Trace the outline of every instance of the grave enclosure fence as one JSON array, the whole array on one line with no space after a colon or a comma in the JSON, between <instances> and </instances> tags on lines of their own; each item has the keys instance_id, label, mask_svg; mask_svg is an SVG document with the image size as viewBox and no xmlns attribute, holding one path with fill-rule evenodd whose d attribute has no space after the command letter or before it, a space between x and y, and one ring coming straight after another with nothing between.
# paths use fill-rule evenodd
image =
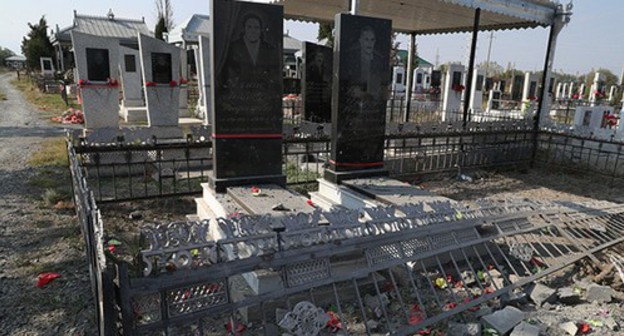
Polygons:
<instances>
[{"instance_id":1,"label":"grave enclosure fence","mask_svg":"<svg viewBox=\"0 0 624 336\"><path fill-rule=\"evenodd\" d=\"M76 209L84 237L100 335L135 335L222 334L230 326L236 328L241 319L256 319L259 334L271 335L286 327L303 328L272 316L278 307L294 318L300 315L313 316L326 323L318 308L335 307L335 314L351 334L372 334L367 325L353 322L373 317L364 306L368 295L380 301L385 294L399 301L399 311L382 311L382 329L401 334L410 333L459 313L474 310L480 303L505 293L623 239L624 220L619 210L590 207L584 218L595 218L609 228L606 233L595 234L585 229L578 217L566 217L559 208L538 214L535 207L518 205L515 213L464 213L461 225L454 226L456 209L440 207L434 216L416 209L412 225L401 219L370 220L361 227L336 228L340 233L312 233L316 237L337 237L360 232L355 239L334 244L325 240L289 250L279 248L293 243L293 237L310 237L310 232L265 233L259 236L238 236L219 241L193 240L192 235L218 223L171 223L157 229L159 239L171 239L172 244L154 243L153 248L142 252L144 258L166 257L182 266L177 272L144 276L133 266L105 254L105 232L97 203L200 193L200 182L205 181L210 168L211 142L160 143L143 145L85 145L67 141ZM468 124L463 132L459 127L425 127L412 134L389 134L385 140L386 166L394 176L403 178L428 173L443 173L463 169L513 165L530 165L535 133L528 127L513 126L501 127L496 123ZM622 144L540 131L536 160L538 164L581 168L583 163L598 173L615 178L624 176L621 168ZM284 168L291 185L314 182L329 156L330 147L328 138L296 135L284 139ZM468 292L460 298L439 291L428 275L453 273L456 278L475 265L486 270L489 264L508 271L492 293L476 298ZM259 269L277 273L284 289L244 299L237 297L243 274ZM548 267L535 273L512 253L516 245L534 241L538 235L546 242L529 244ZM350 256L355 253L366 256L357 275L341 276L338 256ZM232 250L250 243L266 247L245 257L231 255ZM208 268L188 269L185 260L196 260L198 255L210 259ZM478 226L487 217L494 221L495 232L482 232ZM400 231L410 225L421 229L408 234ZM548 219L542 222L527 221L528 216ZM419 227L442 221L444 226ZM512 282L511 273L521 278ZM372 233L384 231L383 237Z\"/></svg>"}]
</instances>

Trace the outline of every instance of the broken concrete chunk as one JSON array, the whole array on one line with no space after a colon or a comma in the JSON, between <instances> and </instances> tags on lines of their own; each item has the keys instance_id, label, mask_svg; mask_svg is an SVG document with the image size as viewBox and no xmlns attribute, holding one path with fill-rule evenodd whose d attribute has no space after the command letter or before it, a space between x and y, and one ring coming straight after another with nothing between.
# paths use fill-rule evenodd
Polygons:
<instances>
[{"instance_id":1,"label":"broken concrete chunk","mask_svg":"<svg viewBox=\"0 0 624 336\"><path fill-rule=\"evenodd\" d=\"M383 293L377 296L372 296L368 294L364 297L364 301L367 307L372 308L370 309L374 310L380 307L382 303L385 308L389 303L389 299L386 293Z\"/></svg>"},{"instance_id":2,"label":"broken concrete chunk","mask_svg":"<svg viewBox=\"0 0 624 336\"><path fill-rule=\"evenodd\" d=\"M573 335L572 336L576 335L578 328L574 322L572 322L568 321L559 325L560 330L561 329L569 335Z\"/></svg>"},{"instance_id":3,"label":"broken concrete chunk","mask_svg":"<svg viewBox=\"0 0 624 336\"><path fill-rule=\"evenodd\" d=\"M581 302L581 298L579 292L570 287L563 287L565 288L560 288L557 292L558 299L561 303L569 305L573 305L577 304Z\"/></svg>"},{"instance_id":4,"label":"broken concrete chunk","mask_svg":"<svg viewBox=\"0 0 624 336\"><path fill-rule=\"evenodd\" d=\"M588 302L607 303L611 302L613 293L613 289L611 287L596 285L598 284L592 284L587 287L586 295L586 299Z\"/></svg>"},{"instance_id":5,"label":"broken concrete chunk","mask_svg":"<svg viewBox=\"0 0 624 336\"><path fill-rule=\"evenodd\" d=\"M521 322L520 324L515 327L510 335L511 336L539 336L540 330L541 329L537 326L533 325L526 322Z\"/></svg>"},{"instance_id":6,"label":"broken concrete chunk","mask_svg":"<svg viewBox=\"0 0 624 336\"><path fill-rule=\"evenodd\" d=\"M504 335L509 332L525 318L525 313L520 310L512 306L508 306L503 309L495 312L492 314L482 317L481 320L484 327L488 327L496 330L499 334Z\"/></svg>"},{"instance_id":7,"label":"broken concrete chunk","mask_svg":"<svg viewBox=\"0 0 624 336\"><path fill-rule=\"evenodd\" d=\"M472 323L464 324L460 323L450 322L448 325L446 336L477 336L481 335L481 325L476 323Z\"/></svg>"},{"instance_id":8,"label":"broken concrete chunk","mask_svg":"<svg viewBox=\"0 0 624 336\"><path fill-rule=\"evenodd\" d=\"M517 293L513 292L509 292L501 295L501 305L504 306L510 305L518 307L518 306L526 304L528 301L526 293L522 292Z\"/></svg>"},{"instance_id":9,"label":"broken concrete chunk","mask_svg":"<svg viewBox=\"0 0 624 336\"><path fill-rule=\"evenodd\" d=\"M538 306L542 306L546 302L551 302L554 297L556 291L544 285L537 283L535 283L527 289L529 296L534 303Z\"/></svg>"}]
</instances>

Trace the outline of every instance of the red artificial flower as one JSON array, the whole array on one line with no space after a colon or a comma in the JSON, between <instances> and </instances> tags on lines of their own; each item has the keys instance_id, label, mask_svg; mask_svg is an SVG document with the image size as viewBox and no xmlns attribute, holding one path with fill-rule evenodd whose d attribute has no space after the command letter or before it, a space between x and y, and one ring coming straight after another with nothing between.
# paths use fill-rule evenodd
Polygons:
<instances>
[{"instance_id":1,"label":"red artificial flower","mask_svg":"<svg viewBox=\"0 0 624 336\"><path fill-rule=\"evenodd\" d=\"M61 275L57 273L53 273L50 272L46 273L42 273L38 275L38 281L37 285L39 288L43 288L44 286L52 281L57 278L61 277Z\"/></svg>"},{"instance_id":2,"label":"red artificial flower","mask_svg":"<svg viewBox=\"0 0 624 336\"><path fill-rule=\"evenodd\" d=\"M236 323L234 329L232 326L232 321L228 321L225 326L228 333L235 335L242 335L245 330L246 330L246 326L240 323Z\"/></svg>"},{"instance_id":3,"label":"red artificial flower","mask_svg":"<svg viewBox=\"0 0 624 336\"><path fill-rule=\"evenodd\" d=\"M117 87L118 85L118 81L112 78L108 78L107 81L107 85L110 87Z\"/></svg>"},{"instance_id":4,"label":"red artificial flower","mask_svg":"<svg viewBox=\"0 0 624 336\"><path fill-rule=\"evenodd\" d=\"M260 195L261 191L261 189L255 186L252 186L251 188L251 192L253 196L257 196Z\"/></svg>"},{"instance_id":5,"label":"red artificial flower","mask_svg":"<svg viewBox=\"0 0 624 336\"><path fill-rule=\"evenodd\" d=\"M456 84L452 86L452 90L457 92L461 92L465 89L464 85L458 84Z\"/></svg>"},{"instance_id":6,"label":"red artificial flower","mask_svg":"<svg viewBox=\"0 0 624 336\"><path fill-rule=\"evenodd\" d=\"M188 82L188 80L183 77L180 77L180 81L179 79L180 84L187 84Z\"/></svg>"},{"instance_id":7,"label":"red artificial flower","mask_svg":"<svg viewBox=\"0 0 624 336\"><path fill-rule=\"evenodd\" d=\"M108 247L109 252L111 253L115 253L115 245L111 244ZM72 119L76 118L74 117L76 116L72 117ZM72 121L74 121L73 119Z\"/></svg>"},{"instance_id":8,"label":"red artificial flower","mask_svg":"<svg viewBox=\"0 0 624 336\"><path fill-rule=\"evenodd\" d=\"M179 84L174 80L172 80L169 82L169 86L171 87L175 87Z\"/></svg>"},{"instance_id":9,"label":"red artificial flower","mask_svg":"<svg viewBox=\"0 0 624 336\"><path fill-rule=\"evenodd\" d=\"M579 330L580 334L586 334L590 332L591 330L591 326L587 323L583 323L579 325Z\"/></svg>"},{"instance_id":10,"label":"red artificial flower","mask_svg":"<svg viewBox=\"0 0 624 336\"><path fill-rule=\"evenodd\" d=\"M326 327L330 328L332 332L336 332L342 329L341 321L340 321L338 317L334 312L328 310L327 314L330 318L326 325Z\"/></svg>"},{"instance_id":11,"label":"red artificial flower","mask_svg":"<svg viewBox=\"0 0 624 336\"><path fill-rule=\"evenodd\" d=\"M78 85L82 87L83 86L87 85L90 83L86 80L79 80Z\"/></svg>"},{"instance_id":12,"label":"red artificial flower","mask_svg":"<svg viewBox=\"0 0 624 336\"><path fill-rule=\"evenodd\" d=\"M148 87L152 87L156 86L156 83L151 81L148 81L144 84Z\"/></svg>"},{"instance_id":13,"label":"red artificial flower","mask_svg":"<svg viewBox=\"0 0 624 336\"><path fill-rule=\"evenodd\" d=\"M311 199L307 199L306 202L307 204L314 208L316 208L316 206L312 201Z\"/></svg>"},{"instance_id":14,"label":"red artificial flower","mask_svg":"<svg viewBox=\"0 0 624 336\"><path fill-rule=\"evenodd\" d=\"M408 323L411 325L415 325L425 320L425 315L417 304L414 304L411 310L410 309L409 319Z\"/></svg>"}]
</instances>

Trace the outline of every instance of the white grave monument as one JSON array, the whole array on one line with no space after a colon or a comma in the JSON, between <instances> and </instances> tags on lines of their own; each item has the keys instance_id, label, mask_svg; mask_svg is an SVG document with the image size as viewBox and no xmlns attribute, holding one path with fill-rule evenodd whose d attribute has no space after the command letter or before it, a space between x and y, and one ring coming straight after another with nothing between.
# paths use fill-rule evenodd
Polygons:
<instances>
[{"instance_id":1,"label":"white grave monument","mask_svg":"<svg viewBox=\"0 0 624 336\"><path fill-rule=\"evenodd\" d=\"M179 117L191 117L188 108L188 83L189 73L187 57L187 51L184 49L180 49L180 76L179 85L180 89L179 110Z\"/></svg>"},{"instance_id":2,"label":"white grave monument","mask_svg":"<svg viewBox=\"0 0 624 336\"><path fill-rule=\"evenodd\" d=\"M179 85L180 77L180 49L161 40L156 39L139 33L139 43L140 49L144 91L146 102L148 121L149 127L157 127L161 130L157 133L162 137L174 137L181 135L181 131L178 127L179 123L179 101L180 89ZM168 130L172 131L172 133L164 133Z\"/></svg>"},{"instance_id":3,"label":"white grave monument","mask_svg":"<svg viewBox=\"0 0 624 336\"><path fill-rule=\"evenodd\" d=\"M486 111L487 111L488 114L492 112L497 111L500 109L500 101L502 96L502 92L499 90L490 90L489 93L489 97Z\"/></svg>"},{"instance_id":4,"label":"white grave monument","mask_svg":"<svg viewBox=\"0 0 624 336\"><path fill-rule=\"evenodd\" d=\"M618 89L616 85L613 85L610 87L608 99L610 104L611 104L615 103L615 99L618 92Z\"/></svg>"},{"instance_id":5,"label":"white grave monument","mask_svg":"<svg viewBox=\"0 0 624 336\"><path fill-rule=\"evenodd\" d=\"M566 84L559 82L556 87L555 96L556 99L563 99L563 93L565 90L565 86Z\"/></svg>"},{"instance_id":6,"label":"white grave monument","mask_svg":"<svg viewBox=\"0 0 624 336\"><path fill-rule=\"evenodd\" d=\"M522 112L525 113L534 111L536 107L536 103L537 95L538 88L537 75L526 71L524 82L522 94Z\"/></svg>"},{"instance_id":7,"label":"white grave monument","mask_svg":"<svg viewBox=\"0 0 624 336\"><path fill-rule=\"evenodd\" d=\"M81 33L75 31L71 33L77 72L77 80L82 103L86 129L117 128L119 119L119 92L117 74L119 60L119 43L117 39L97 36Z\"/></svg>"},{"instance_id":8,"label":"white grave monument","mask_svg":"<svg viewBox=\"0 0 624 336\"><path fill-rule=\"evenodd\" d=\"M576 85L576 83L572 82L569 83L566 99L572 99L575 93Z\"/></svg>"},{"instance_id":9,"label":"white grave monument","mask_svg":"<svg viewBox=\"0 0 624 336\"><path fill-rule=\"evenodd\" d=\"M40 57L40 66L42 74L46 77L49 77L54 76L55 70L53 63L53 59L49 57Z\"/></svg>"},{"instance_id":10,"label":"white grave monument","mask_svg":"<svg viewBox=\"0 0 624 336\"><path fill-rule=\"evenodd\" d=\"M429 90L431 83L430 77L430 73L428 68L417 67L414 71L413 79L414 87L412 91L416 93L421 93L424 91Z\"/></svg>"},{"instance_id":11,"label":"white grave monument","mask_svg":"<svg viewBox=\"0 0 624 336\"><path fill-rule=\"evenodd\" d=\"M445 78L442 111L442 121L446 122L462 120L461 102L462 98L462 94L465 88L463 84L464 82L463 78L464 70L464 66L460 64L449 64Z\"/></svg>"},{"instance_id":12,"label":"white grave monument","mask_svg":"<svg viewBox=\"0 0 624 336\"><path fill-rule=\"evenodd\" d=\"M199 37L199 47L197 55L196 53L196 58L198 65L198 86L200 94L200 98L198 101L198 106L199 114L203 117L204 125L209 125L211 118L210 108L211 104L211 98L210 73L211 69L210 48L210 41L208 37L200 35Z\"/></svg>"},{"instance_id":13,"label":"white grave monument","mask_svg":"<svg viewBox=\"0 0 624 336\"><path fill-rule=\"evenodd\" d=\"M604 98L605 82L606 79L605 76L596 71L593 83L590 90L589 97L589 101L592 106L595 106L601 98Z\"/></svg>"},{"instance_id":14,"label":"white grave monument","mask_svg":"<svg viewBox=\"0 0 624 336\"><path fill-rule=\"evenodd\" d=\"M585 94L586 88L585 83L581 83L581 84L578 90L578 99L582 100L585 99Z\"/></svg>"},{"instance_id":15,"label":"white grave monument","mask_svg":"<svg viewBox=\"0 0 624 336\"><path fill-rule=\"evenodd\" d=\"M475 69L474 74L472 80L471 94L471 98L469 107L471 111L476 112L482 112L483 110L482 103L483 105L483 88L485 76L485 72L480 69Z\"/></svg>"},{"instance_id":16,"label":"white grave monument","mask_svg":"<svg viewBox=\"0 0 624 336\"><path fill-rule=\"evenodd\" d=\"M567 83L562 83L562 86L560 94L558 98L559 99L569 99L568 94L568 90L569 84Z\"/></svg>"},{"instance_id":17,"label":"white grave monument","mask_svg":"<svg viewBox=\"0 0 624 336\"><path fill-rule=\"evenodd\" d=\"M393 96L397 97L401 97L405 96L405 68L401 66L394 66L393 69L392 84L391 88Z\"/></svg>"},{"instance_id":18,"label":"white grave monument","mask_svg":"<svg viewBox=\"0 0 624 336\"><path fill-rule=\"evenodd\" d=\"M613 114L613 109L611 106L602 105L598 106L579 106L576 108L574 122L575 129L582 130L588 130L594 132L600 129L610 129L607 116Z\"/></svg>"},{"instance_id":19,"label":"white grave monument","mask_svg":"<svg viewBox=\"0 0 624 336\"><path fill-rule=\"evenodd\" d=\"M122 90L122 97L120 111L121 117L127 122L143 122L147 121L146 109L143 94L142 79L140 63L140 54L138 50L120 45L120 62L119 67L120 79Z\"/></svg>"}]
</instances>

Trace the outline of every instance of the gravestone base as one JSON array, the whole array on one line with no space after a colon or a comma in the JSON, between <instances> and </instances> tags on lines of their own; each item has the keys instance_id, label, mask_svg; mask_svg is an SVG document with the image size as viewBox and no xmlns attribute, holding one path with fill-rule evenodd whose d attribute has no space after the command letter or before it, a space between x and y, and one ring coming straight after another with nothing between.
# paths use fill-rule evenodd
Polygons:
<instances>
[{"instance_id":1,"label":"gravestone base","mask_svg":"<svg viewBox=\"0 0 624 336\"><path fill-rule=\"evenodd\" d=\"M342 185L339 185L325 179L318 179L319 187L318 193L311 193L312 199L311 197L312 202L325 210L329 210L333 207L337 206L352 209L359 209L367 207L377 207L382 205L382 203L376 201L368 198Z\"/></svg>"},{"instance_id":2,"label":"gravestone base","mask_svg":"<svg viewBox=\"0 0 624 336\"><path fill-rule=\"evenodd\" d=\"M126 106L122 105L120 108L120 114L123 120L128 123L135 122L147 123L147 108L144 106Z\"/></svg>"},{"instance_id":3,"label":"gravestone base","mask_svg":"<svg viewBox=\"0 0 624 336\"><path fill-rule=\"evenodd\" d=\"M235 178L230 178L218 179L211 175L209 178L209 183L210 187L218 193L225 193L228 187L234 187L239 186L250 185L250 181L254 181L253 185L270 184L274 184L284 187L286 184L286 175L273 175L255 176L251 176Z\"/></svg>"},{"instance_id":4,"label":"gravestone base","mask_svg":"<svg viewBox=\"0 0 624 336\"><path fill-rule=\"evenodd\" d=\"M385 205L403 205L412 203L416 204L424 202L447 201L456 202L448 198L436 195L431 192L398 180L386 177L375 177L373 178L366 178L344 181L342 185L348 188Z\"/></svg>"},{"instance_id":5,"label":"gravestone base","mask_svg":"<svg viewBox=\"0 0 624 336\"><path fill-rule=\"evenodd\" d=\"M342 181L347 180L360 178L380 176L388 176L389 172L383 168L376 168L372 169L368 169L345 171L335 171L330 169L326 169L324 173L324 179L325 179L333 183L340 184Z\"/></svg>"}]
</instances>

